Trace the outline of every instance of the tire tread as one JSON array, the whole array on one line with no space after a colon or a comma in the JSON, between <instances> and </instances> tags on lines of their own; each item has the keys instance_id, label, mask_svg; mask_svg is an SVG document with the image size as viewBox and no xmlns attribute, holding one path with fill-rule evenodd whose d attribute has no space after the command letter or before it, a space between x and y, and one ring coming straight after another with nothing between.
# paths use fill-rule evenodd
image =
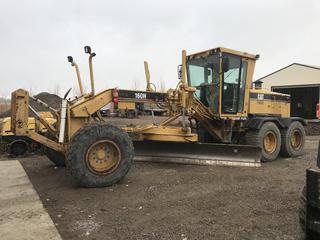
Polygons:
<instances>
[{"instance_id":1,"label":"tire tread","mask_svg":"<svg viewBox=\"0 0 320 240\"><path fill-rule=\"evenodd\" d=\"M67 153L67 167L70 173L81 186L88 187L103 187L112 185L121 180L128 172L133 161L134 151L133 145L131 140L127 133L117 127L116 126L104 123L92 123L78 130L71 139ZM106 175L96 175L87 168L84 158L86 157L80 154L83 149L80 152L81 147L89 147L92 139L96 140L103 139L109 139L117 143L121 153L121 161L118 168L111 173Z\"/></svg>"}]
</instances>

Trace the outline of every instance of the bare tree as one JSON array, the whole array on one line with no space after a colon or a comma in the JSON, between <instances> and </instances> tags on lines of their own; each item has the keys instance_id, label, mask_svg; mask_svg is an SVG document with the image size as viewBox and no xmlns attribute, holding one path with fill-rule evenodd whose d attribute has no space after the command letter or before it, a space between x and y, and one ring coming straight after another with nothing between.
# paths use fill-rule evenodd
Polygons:
<instances>
[{"instance_id":1,"label":"bare tree","mask_svg":"<svg viewBox=\"0 0 320 240\"><path fill-rule=\"evenodd\" d=\"M80 96L81 95L79 87L77 85L73 85L72 91L75 96Z\"/></svg>"},{"instance_id":2,"label":"bare tree","mask_svg":"<svg viewBox=\"0 0 320 240\"><path fill-rule=\"evenodd\" d=\"M75 84L74 83L72 90L72 91L75 97L76 96L80 96L81 94L79 87L79 85ZM88 89L87 85L83 85L83 90L84 94L87 93L88 93Z\"/></svg>"},{"instance_id":3,"label":"bare tree","mask_svg":"<svg viewBox=\"0 0 320 240\"><path fill-rule=\"evenodd\" d=\"M32 96L33 96L34 92L33 94L33 90L32 85L30 85L29 90L29 95Z\"/></svg>"},{"instance_id":4,"label":"bare tree","mask_svg":"<svg viewBox=\"0 0 320 240\"><path fill-rule=\"evenodd\" d=\"M138 80L136 79L134 79L132 85L132 89L137 90L138 90L139 86Z\"/></svg>"},{"instance_id":5,"label":"bare tree","mask_svg":"<svg viewBox=\"0 0 320 240\"><path fill-rule=\"evenodd\" d=\"M54 94L59 96L60 94L60 86L57 82L57 84L55 84L53 94L54 92Z\"/></svg>"},{"instance_id":6,"label":"bare tree","mask_svg":"<svg viewBox=\"0 0 320 240\"><path fill-rule=\"evenodd\" d=\"M166 91L165 82L161 76L160 79L160 90L161 92L165 92Z\"/></svg>"},{"instance_id":7,"label":"bare tree","mask_svg":"<svg viewBox=\"0 0 320 240\"><path fill-rule=\"evenodd\" d=\"M10 99L4 97L0 97L0 114L10 109Z\"/></svg>"}]
</instances>

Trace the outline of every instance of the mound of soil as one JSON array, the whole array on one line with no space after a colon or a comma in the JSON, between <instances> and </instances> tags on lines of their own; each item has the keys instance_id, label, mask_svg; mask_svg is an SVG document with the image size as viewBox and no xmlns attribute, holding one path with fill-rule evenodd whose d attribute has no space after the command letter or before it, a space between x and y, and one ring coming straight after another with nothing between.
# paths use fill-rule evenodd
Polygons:
<instances>
[{"instance_id":1,"label":"mound of soil","mask_svg":"<svg viewBox=\"0 0 320 240\"><path fill-rule=\"evenodd\" d=\"M46 103L53 108L58 110L59 109L61 108L61 104L62 98L61 99L58 95L52 94L46 92L42 92L40 93L34 96L34 97L39 99ZM45 107L41 105L35 101L33 99L29 98L29 103L37 112L48 111L48 108ZM11 109L8 110L0 114L0 118L9 117L11 117ZM29 111L29 116L34 117L34 115L32 111L30 109Z\"/></svg>"}]
</instances>

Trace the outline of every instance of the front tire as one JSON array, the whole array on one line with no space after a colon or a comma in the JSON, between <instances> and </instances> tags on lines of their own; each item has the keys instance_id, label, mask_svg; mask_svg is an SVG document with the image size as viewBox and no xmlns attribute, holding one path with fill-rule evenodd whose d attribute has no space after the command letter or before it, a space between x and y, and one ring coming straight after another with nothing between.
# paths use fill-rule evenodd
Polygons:
<instances>
[{"instance_id":1,"label":"front tire","mask_svg":"<svg viewBox=\"0 0 320 240\"><path fill-rule=\"evenodd\" d=\"M304 152L305 139L306 137L305 131L303 126L300 122L296 121L295 121L286 129L281 130L281 137L282 141L280 154L284 157L294 157L302 155Z\"/></svg>"},{"instance_id":2,"label":"front tire","mask_svg":"<svg viewBox=\"0 0 320 240\"><path fill-rule=\"evenodd\" d=\"M249 130L246 134L245 139L246 137L246 142L248 145L252 145L261 147L262 153L262 159L260 159L264 162L269 162L275 160L278 156L280 151L281 143L281 136L280 131L275 123L271 122L265 122L259 130Z\"/></svg>"},{"instance_id":3,"label":"front tire","mask_svg":"<svg viewBox=\"0 0 320 240\"><path fill-rule=\"evenodd\" d=\"M120 181L128 172L133 162L134 152L132 141L127 133L115 126L103 123L95 123L82 128L75 133L71 140L67 154L67 167L72 175L81 186L86 187L103 187L112 185Z\"/></svg>"}]
</instances>

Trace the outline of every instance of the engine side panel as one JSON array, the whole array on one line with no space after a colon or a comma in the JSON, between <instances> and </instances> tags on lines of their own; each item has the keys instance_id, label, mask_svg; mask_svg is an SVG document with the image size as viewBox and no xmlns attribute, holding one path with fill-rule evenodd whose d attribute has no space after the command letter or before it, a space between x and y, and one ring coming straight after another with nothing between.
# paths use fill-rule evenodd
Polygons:
<instances>
[{"instance_id":1,"label":"engine side panel","mask_svg":"<svg viewBox=\"0 0 320 240\"><path fill-rule=\"evenodd\" d=\"M284 117L290 117L290 95L276 93L263 90L251 90L250 95L249 114L254 115L268 115Z\"/></svg>"}]
</instances>

